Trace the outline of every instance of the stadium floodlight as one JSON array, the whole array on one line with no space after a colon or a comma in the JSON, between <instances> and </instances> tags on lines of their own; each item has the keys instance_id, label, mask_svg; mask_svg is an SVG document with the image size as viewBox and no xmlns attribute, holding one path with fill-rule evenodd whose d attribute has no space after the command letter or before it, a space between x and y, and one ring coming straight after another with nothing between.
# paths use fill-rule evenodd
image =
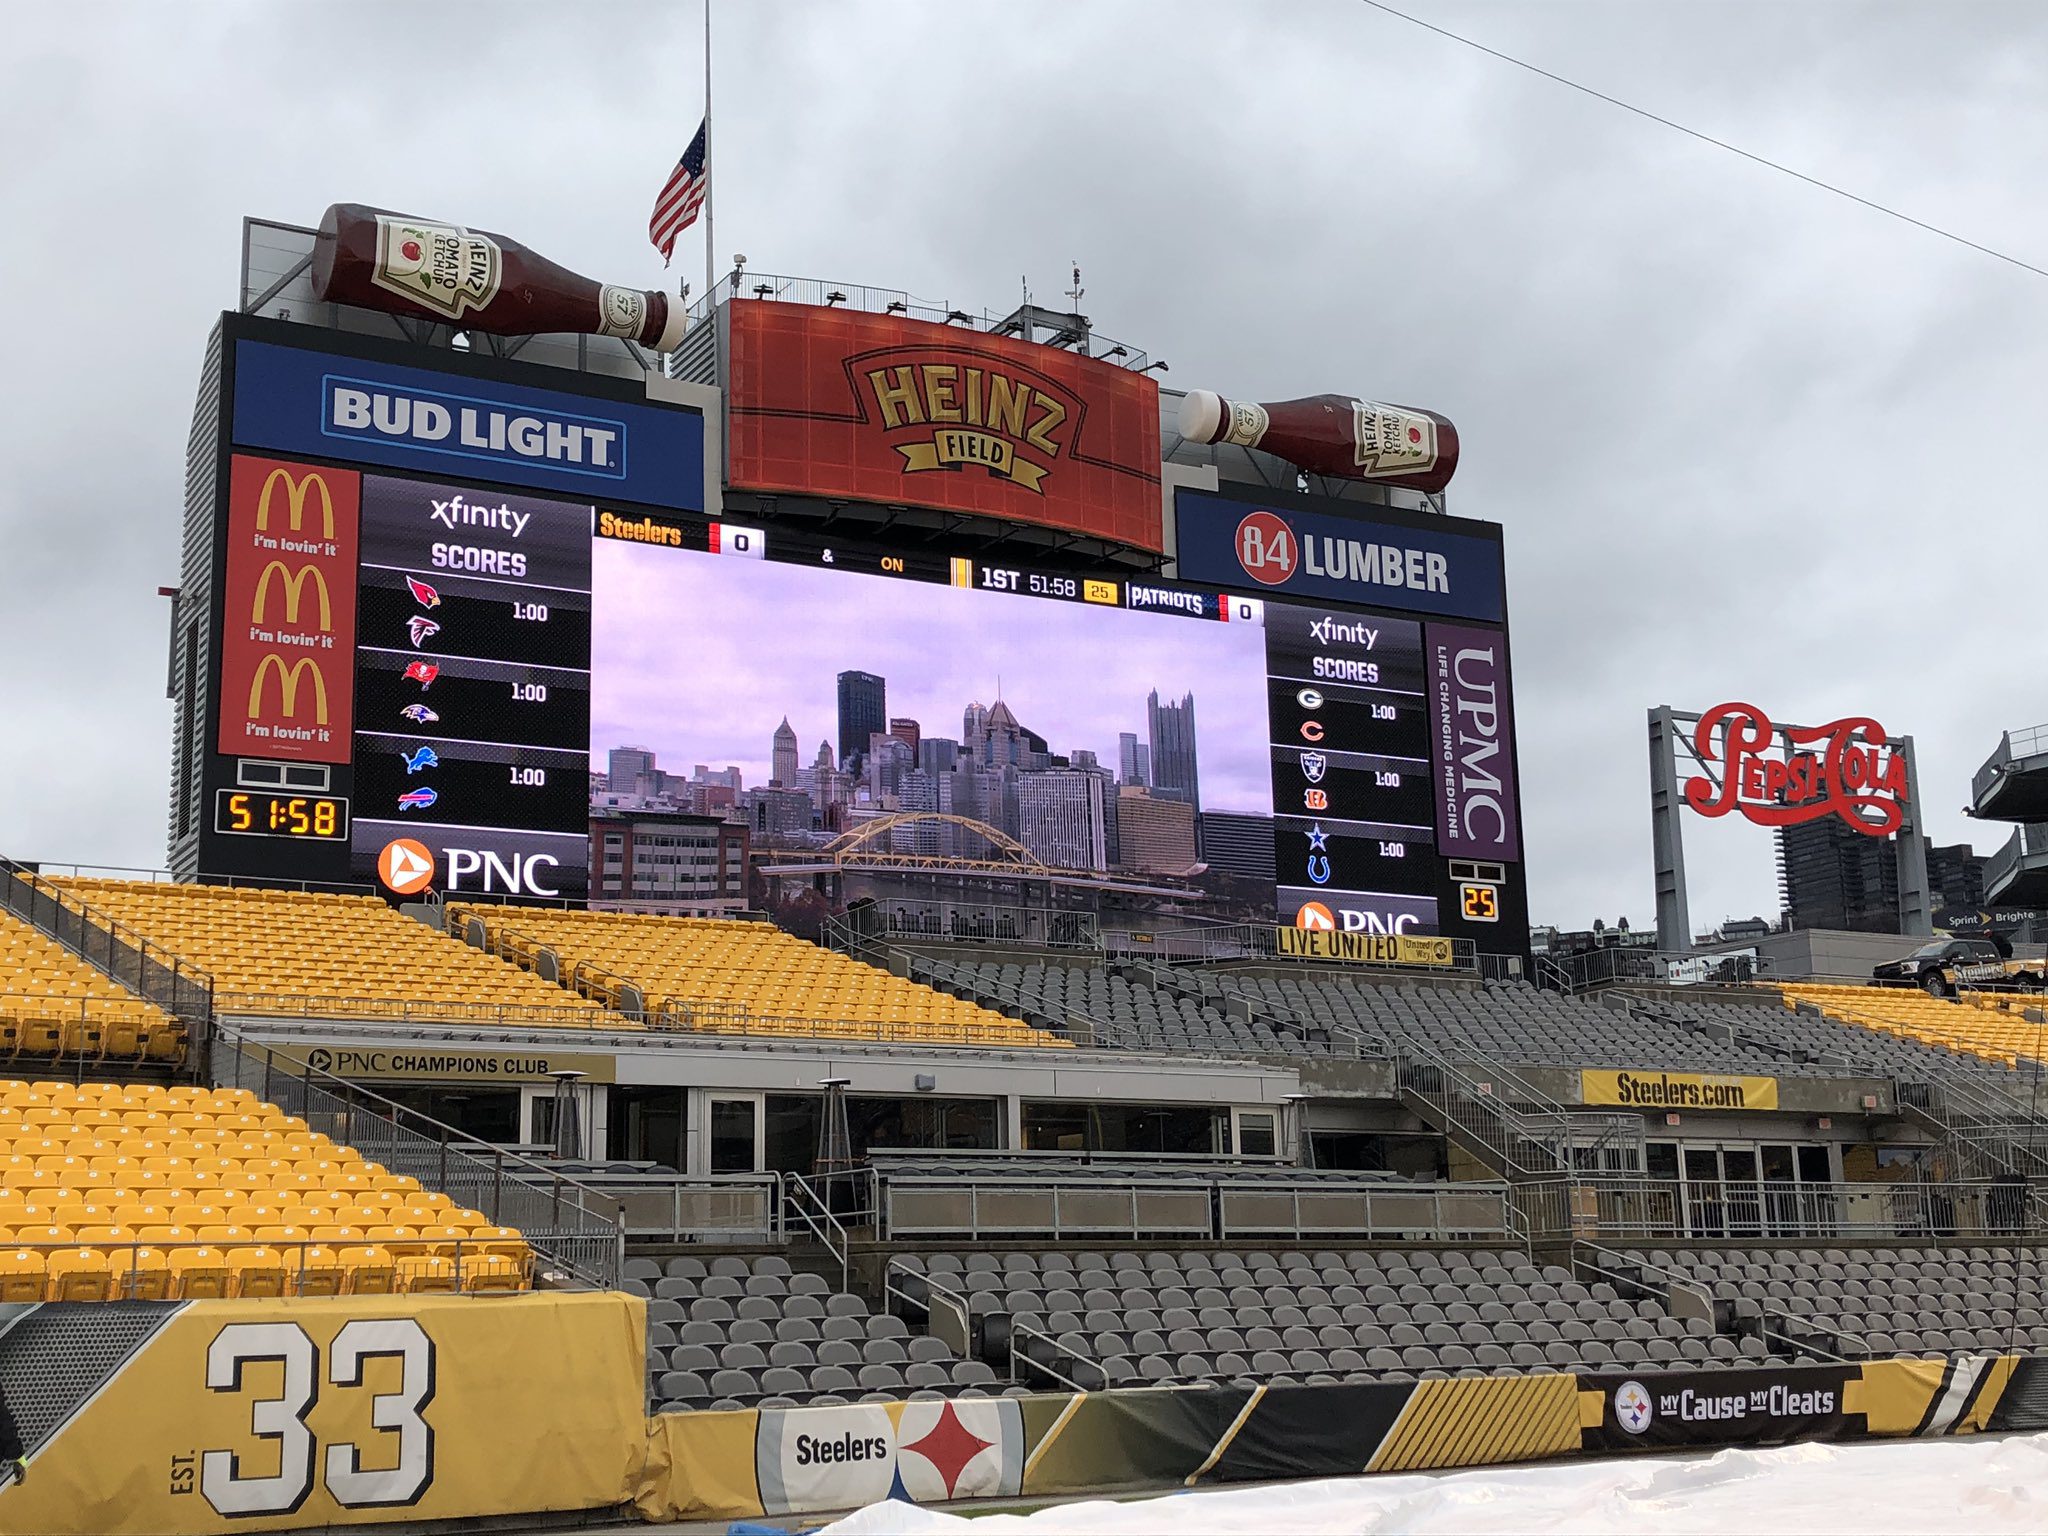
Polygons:
<instances>
[{"instance_id":1,"label":"stadium floodlight","mask_svg":"<svg viewBox=\"0 0 2048 1536\"><path fill-rule=\"evenodd\" d=\"M1101 356L1108 358L1115 358L1128 356L1128 349L1121 344L1113 344L1111 348Z\"/></svg>"},{"instance_id":2,"label":"stadium floodlight","mask_svg":"<svg viewBox=\"0 0 2048 1536\"><path fill-rule=\"evenodd\" d=\"M974 318L963 310L953 309L947 312L946 318L949 323L956 322L971 325Z\"/></svg>"},{"instance_id":3,"label":"stadium floodlight","mask_svg":"<svg viewBox=\"0 0 2048 1536\"><path fill-rule=\"evenodd\" d=\"M827 293L826 300L828 307L847 301L847 295L842 291L835 289Z\"/></svg>"},{"instance_id":4,"label":"stadium floodlight","mask_svg":"<svg viewBox=\"0 0 2048 1536\"><path fill-rule=\"evenodd\" d=\"M890 314L907 313L909 307L905 301L892 301L886 306L885 313Z\"/></svg>"},{"instance_id":5,"label":"stadium floodlight","mask_svg":"<svg viewBox=\"0 0 2048 1536\"><path fill-rule=\"evenodd\" d=\"M1169 364L1164 360L1159 360L1148 364L1145 368L1138 370L1142 373L1149 373L1155 371L1163 373L1169 371Z\"/></svg>"}]
</instances>

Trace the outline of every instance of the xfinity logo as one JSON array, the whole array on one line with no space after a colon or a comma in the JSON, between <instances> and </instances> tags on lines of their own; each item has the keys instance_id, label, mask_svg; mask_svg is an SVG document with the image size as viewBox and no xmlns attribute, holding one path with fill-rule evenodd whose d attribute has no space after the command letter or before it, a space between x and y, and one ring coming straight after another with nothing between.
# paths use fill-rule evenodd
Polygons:
<instances>
[{"instance_id":1,"label":"xfinity logo","mask_svg":"<svg viewBox=\"0 0 2048 1536\"><path fill-rule=\"evenodd\" d=\"M1379 631L1361 622L1347 622L1326 616L1315 621L1310 627L1310 634L1320 644L1344 643L1360 645L1369 650L1375 647Z\"/></svg>"},{"instance_id":2,"label":"xfinity logo","mask_svg":"<svg viewBox=\"0 0 2048 1536\"><path fill-rule=\"evenodd\" d=\"M467 890L553 898L561 895L551 873L559 867L559 860L551 855L537 854L500 856L497 852L450 847L445 850L447 858L447 878L445 890L450 893Z\"/></svg>"},{"instance_id":3,"label":"xfinity logo","mask_svg":"<svg viewBox=\"0 0 2048 1536\"><path fill-rule=\"evenodd\" d=\"M516 511L502 502L497 508L468 502L458 493L447 501L431 500L431 518L452 530L458 526L477 526L506 531L514 538L518 538L531 519L532 513Z\"/></svg>"}]
</instances>

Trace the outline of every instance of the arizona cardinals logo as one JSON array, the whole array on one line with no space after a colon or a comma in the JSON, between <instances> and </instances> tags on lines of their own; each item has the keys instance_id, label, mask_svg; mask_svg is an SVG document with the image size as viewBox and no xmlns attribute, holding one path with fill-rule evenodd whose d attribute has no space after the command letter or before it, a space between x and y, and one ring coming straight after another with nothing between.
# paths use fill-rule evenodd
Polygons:
<instances>
[{"instance_id":1,"label":"arizona cardinals logo","mask_svg":"<svg viewBox=\"0 0 2048 1536\"><path fill-rule=\"evenodd\" d=\"M423 691L428 688L437 677L440 669L437 664L421 661L416 661L407 665L402 675L405 679L416 681L421 685Z\"/></svg>"},{"instance_id":2,"label":"arizona cardinals logo","mask_svg":"<svg viewBox=\"0 0 2048 1536\"><path fill-rule=\"evenodd\" d=\"M415 615L409 620L409 632L412 645L418 649L424 641L439 633L442 626L437 622L423 616Z\"/></svg>"},{"instance_id":3,"label":"arizona cardinals logo","mask_svg":"<svg viewBox=\"0 0 2048 1536\"><path fill-rule=\"evenodd\" d=\"M423 607L431 609L440 605L441 599L435 587L409 575L405 580L416 603Z\"/></svg>"}]
</instances>

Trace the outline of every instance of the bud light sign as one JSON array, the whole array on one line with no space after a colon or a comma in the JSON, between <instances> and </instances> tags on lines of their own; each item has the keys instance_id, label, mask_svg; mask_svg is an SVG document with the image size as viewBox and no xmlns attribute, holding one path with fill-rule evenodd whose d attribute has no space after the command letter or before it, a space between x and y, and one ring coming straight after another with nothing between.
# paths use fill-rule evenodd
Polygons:
<instances>
[{"instance_id":1,"label":"bud light sign","mask_svg":"<svg viewBox=\"0 0 2048 1536\"><path fill-rule=\"evenodd\" d=\"M1437 850L1444 856L1510 861L1520 858L1511 710L1505 633L1494 630L1432 624L1426 627L1427 687L1431 708L1430 762L1436 785Z\"/></svg>"},{"instance_id":2,"label":"bud light sign","mask_svg":"<svg viewBox=\"0 0 2048 1536\"><path fill-rule=\"evenodd\" d=\"M681 510L699 510L704 506L703 417L698 411L599 394L543 389L465 373L424 369L303 348L241 339L234 352L232 437L237 444L431 473L472 475L504 484L571 492L582 500L596 495ZM577 374L559 369L565 382L580 382Z\"/></svg>"},{"instance_id":3,"label":"bud light sign","mask_svg":"<svg viewBox=\"0 0 2048 1536\"><path fill-rule=\"evenodd\" d=\"M1176 492L1176 538L1181 580L1239 588L1263 588L1380 608L1497 622L1505 616L1501 549L1497 538L1457 531L1442 517L1422 520L1441 527L1367 520L1306 510L1295 504L1263 506L1185 488Z\"/></svg>"}]
</instances>

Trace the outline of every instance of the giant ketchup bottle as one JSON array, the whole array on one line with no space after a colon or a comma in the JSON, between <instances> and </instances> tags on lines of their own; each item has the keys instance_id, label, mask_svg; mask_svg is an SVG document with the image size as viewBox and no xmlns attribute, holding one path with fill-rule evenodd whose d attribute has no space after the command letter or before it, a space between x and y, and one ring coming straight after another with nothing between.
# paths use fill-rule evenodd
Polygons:
<instances>
[{"instance_id":1,"label":"giant ketchup bottle","mask_svg":"<svg viewBox=\"0 0 2048 1536\"><path fill-rule=\"evenodd\" d=\"M313 290L319 299L425 318L503 336L566 333L617 336L667 352L680 342L686 323L684 307L664 293L599 283L572 272L499 235L353 204L334 204L325 211L316 239L312 269Z\"/></svg>"},{"instance_id":2,"label":"giant ketchup bottle","mask_svg":"<svg viewBox=\"0 0 2048 1536\"><path fill-rule=\"evenodd\" d=\"M1266 451L1312 473L1434 492L1445 488L1455 471L1459 455L1458 431L1448 419L1433 412L1328 393L1269 405L1229 401L1211 391L1195 390L1184 396L1177 421L1182 438L1201 444L1226 443Z\"/></svg>"}]
</instances>

